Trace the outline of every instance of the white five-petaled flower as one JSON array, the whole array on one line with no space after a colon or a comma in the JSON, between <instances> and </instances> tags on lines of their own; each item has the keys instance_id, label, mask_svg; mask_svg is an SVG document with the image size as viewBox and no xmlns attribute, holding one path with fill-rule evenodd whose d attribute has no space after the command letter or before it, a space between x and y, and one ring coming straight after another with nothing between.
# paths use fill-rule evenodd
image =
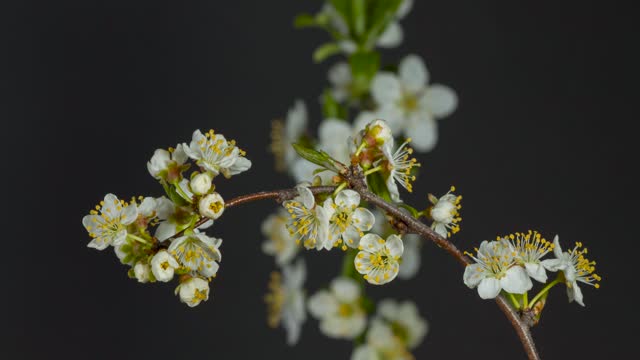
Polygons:
<instances>
[{"instance_id":1,"label":"white five-petaled flower","mask_svg":"<svg viewBox=\"0 0 640 360\"><path fill-rule=\"evenodd\" d=\"M550 259L542 261L543 266L551 271L562 271L564 275L565 283L567 287L567 294L570 302L575 301L582 306L585 306L583 300L583 295L578 282L600 288L599 281L601 281L601 277L595 273L595 261L588 260L585 256L588 252L587 248L583 248L582 242L577 242L575 247L567 252L563 252L559 243L559 238L556 234L553 245L553 252L557 259Z\"/></svg>"},{"instance_id":2,"label":"white five-petaled flower","mask_svg":"<svg viewBox=\"0 0 640 360\"><path fill-rule=\"evenodd\" d=\"M420 236L415 234L406 234L402 236L403 245L404 249L398 275L399 278L404 280L409 279L415 276L420 268L421 260L421 256L420 249L422 244ZM370 231L385 237L395 232L388 220L383 212L376 208L373 212L375 219L374 227Z\"/></svg>"},{"instance_id":3,"label":"white five-petaled flower","mask_svg":"<svg viewBox=\"0 0 640 360\"><path fill-rule=\"evenodd\" d=\"M218 270L221 259L221 253L219 249L222 242L221 239L210 237L203 233L195 233L174 239L167 251L184 267L191 271L196 272L207 278L214 277Z\"/></svg>"},{"instance_id":4,"label":"white five-petaled flower","mask_svg":"<svg viewBox=\"0 0 640 360\"><path fill-rule=\"evenodd\" d=\"M536 231L529 230L527 233L516 233L502 237L510 241L516 252L516 261L519 265L523 266L530 277L542 283L547 282L547 275L545 270L545 266L549 265L549 261L541 261L541 258L554 249L554 245L545 239Z\"/></svg>"},{"instance_id":5,"label":"white five-petaled flower","mask_svg":"<svg viewBox=\"0 0 640 360\"><path fill-rule=\"evenodd\" d=\"M298 142L306 129L308 120L308 116L305 103L301 100L297 99L292 107L288 110L286 118L283 125L282 120L274 120L272 123L271 140L270 151L274 154L277 170L282 171L289 169L298 158L297 154L292 144Z\"/></svg>"},{"instance_id":6,"label":"white five-petaled flower","mask_svg":"<svg viewBox=\"0 0 640 360\"><path fill-rule=\"evenodd\" d=\"M282 204L290 215L291 219L287 225L287 227L291 235L295 240L297 244L301 244L306 248L320 250L325 249L329 250L333 247L329 239L329 218L327 213L323 206L316 204L315 198L311 191L304 185L298 185L296 188L299 194L295 199L286 201Z\"/></svg>"},{"instance_id":7,"label":"white five-petaled flower","mask_svg":"<svg viewBox=\"0 0 640 360\"><path fill-rule=\"evenodd\" d=\"M134 274L139 283L145 283L149 281L150 279L150 273L151 271L149 265L145 263L141 262L137 262L134 267Z\"/></svg>"},{"instance_id":8,"label":"white five-petaled flower","mask_svg":"<svg viewBox=\"0 0 640 360\"><path fill-rule=\"evenodd\" d=\"M372 284L379 285L387 283L393 280L398 275L399 269L399 261L403 253L404 249L403 243L399 236L392 234L385 240L376 234L370 233L362 237L358 249L360 250L356 256L354 262L356 270L361 274L363 274L365 279Z\"/></svg>"},{"instance_id":9,"label":"white five-petaled flower","mask_svg":"<svg viewBox=\"0 0 640 360\"><path fill-rule=\"evenodd\" d=\"M533 285L524 268L516 263L515 250L509 241L503 239L495 241L483 241L480 245L479 249L476 249L477 255L475 256L469 253L465 253L477 263L466 266L463 277L464 283L470 288L477 287L479 296L483 299L493 299L503 290L509 293L522 294L531 289Z\"/></svg>"},{"instance_id":10,"label":"white five-petaled flower","mask_svg":"<svg viewBox=\"0 0 640 360\"><path fill-rule=\"evenodd\" d=\"M294 265L284 265L281 276L278 272L272 273L269 288L270 292L264 297L268 307L268 323L270 327L274 328L282 324L287 333L287 343L290 345L295 345L299 339L302 326L306 320L305 298L305 294L303 286L306 276L306 268L304 260L300 259Z\"/></svg>"},{"instance_id":11,"label":"white five-petaled flower","mask_svg":"<svg viewBox=\"0 0 640 360\"><path fill-rule=\"evenodd\" d=\"M309 298L308 305L310 313L320 321L320 329L322 333L329 337L347 339L353 339L362 333L366 326L366 314L360 303L361 299L361 290L359 285L352 279L344 277L334 278L330 285L330 290L321 290Z\"/></svg>"},{"instance_id":12,"label":"white five-petaled flower","mask_svg":"<svg viewBox=\"0 0 640 360\"><path fill-rule=\"evenodd\" d=\"M151 270L155 278L159 281L163 282L167 282L173 279L175 269L180 266L174 257L169 254L166 250L161 250L155 254L151 260Z\"/></svg>"},{"instance_id":13,"label":"white five-petaled flower","mask_svg":"<svg viewBox=\"0 0 640 360\"><path fill-rule=\"evenodd\" d=\"M375 217L367 208L359 207L360 201L360 196L357 192L347 189L341 191L335 196L335 200L330 197L325 201L324 206L326 212L329 219L329 240L333 247L343 243L343 250L347 250L346 246L353 248L357 248L361 237L364 236L364 232L370 230L373 226L375 222Z\"/></svg>"},{"instance_id":14,"label":"white five-petaled flower","mask_svg":"<svg viewBox=\"0 0 640 360\"><path fill-rule=\"evenodd\" d=\"M205 196L200 199L198 204L199 208L199 213L204 217L215 220L219 218L223 213L225 208L225 204L223 199L219 193L215 192Z\"/></svg>"},{"instance_id":15,"label":"white five-petaled flower","mask_svg":"<svg viewBox=\"0 0 640 360\"><path fill-rule=\"evenodd\" d=\"M85 228L93 239L87 246L95 249L102 250L111 245L117 246L123 244L127 236L127 226L131 224L137 219L138 213L136 202L128 203L118 199L114 194L107 194L96 208L90 211L90 215L86 215L82 221Z\"/></svg>"},{"instance_id":16,"label":"white five-petaled flower","mask_svg":"<svg viewBox=\"0 0 640 360\"><path fill-rule=\"evenodd\" d=\"M286 211L280 209L277 213L269 215L263 222L261 228L263 234L266 238L262 245L262 250L267 254L275 257L276 263L281 266L288 264L297 253L299 249L294 238L289 232L287 228L287 224L289 217Z\"/></svg>"},{"instance_id":17,"label":"white five-petaled flower","mask_svg":"<svg viewBox=\"0 0 640 360\"><path fill-rule=\"evenodd\" d=\"M178 144L175 149L171 148L169 150L161 149L157 149L150 160L147 164L147 168L149 172L154 178L159 180L161 179L170 183L174 183L181 178L180 177L181 172L185 169L184 164L189 159L182 144Z\"/></svg>"},{"instance_id":18,"label":"white five-petaled flower","mask_svg":"<svg viewBox=\"0 0 640 360\"><path fill-rule=\"evenodd\" d=\"M175 289L175 293L180 297L181 302L185 303L190 307L194 307L198 305L203 301L207 301L209 297L209 283L205 280L197 277L193 277L183 282Z\"/></svg>"},{"instance_id":19,"label":"white five-petaled flower","mask_svg":"<svg viewBox=\"0 0 640 360\"><path fill-rule=\"evenodd\" d=\"M405 301L401 303L391 299L384 299L377 304L377 315L390 324L394 333L409 349L413 349L421 343L425 336L428 330L428 325L425 319L421 317L415 304L410 301Z\"/></svg>"},{"instance_id":20,"label":"white five-petaled flower","mask_svg":"<svg viewBox=\"0 0 640 360\"><path fill-rule=\"evenodd\" d=\"M457 97L454 91L447 86L436 84L428 86L429 74L421 58L415 55L408 55L399 63L398 75L388 72L380 72L374 77L371 87L372 95L380 110L386 113L390 113L392 117L403 125L395 128L404 130L405 137L414 137L414 147L419 151L423 152L430 151L435 145L437 141L437 125L436 120L447 116L457 107Z\"/></svg>"},{"instance_id":21,"label":"white five-petaled flower","mask_svg":"<svg viewBox=\"0 0 640 360\"><path fill-rule=\"evenodd\" d=\"M421 167L415 158L409 158L414 150L406 145L413 139L410 138L400 145L396 151L392 154L392 143L387 146L382 147L382 151L385 159L381 159L377 164L383 166L383 171L386 177L386 185L393 201L397 202L401 200L398 187L396 181L409 192L413 192L413 187L412 183L417 178L411 172L414 167Z\"/></svg>"},{"instance_id":22,"label":"white five-petaled flower","mask_svg":"<svg viewBox=\"0 0 640 360\"><path fill-rule=\"evenodd\" d=\"M460 229L459 223L462 219L458 211L462 208L461 204L462 196L457 196L451 193L455 191L455 187L452 186L450 190L444 195L438 199L431 194L428 195L429 201L433 204L428 213L433 221L431 227L436 233L445 238L449 237L453 234L457 233Z\"/></svg>"},{"instance_id":23,"label":"white five-petaled flower","mask_svg":"<svg viewBox=\"0 0 640 360\"><path fill-rule=\"evenodd\" d=\"M195 160L197 164L210 172L215 176L221 173L227 178L245 171L251 167L251 161L244 157L245 152L239 149L233 140L229 141L221 134L216 134L211 130L205 134L201 134L200 130L196 130L193 134L190 145L184 144L184 150L191 159Z\"/></svg>"}]
</instances>

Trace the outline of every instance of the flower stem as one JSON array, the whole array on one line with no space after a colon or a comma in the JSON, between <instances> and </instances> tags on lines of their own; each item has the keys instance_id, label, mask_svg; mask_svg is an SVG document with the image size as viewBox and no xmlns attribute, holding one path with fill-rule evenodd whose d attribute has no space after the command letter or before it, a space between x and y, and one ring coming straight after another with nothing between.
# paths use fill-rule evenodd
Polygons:
<instances>
[{"instance_id":1,"label":"flower stem","mask_svg":"<svg viewBox=\"0 0 640 360\"><path fill-rule=\"evenodd\" d=\"M337 194L347 186L348 184L347 182L343 182L337 187L333 193L334 197Z\"/></svg>"},{"instance_id":2,"label":"flower stem","mask_svg":"<svg viewBox=\"0 0 640 360\"><path fill-rule=\"evenodd\" d=\"M362 151L366 145L365 141L363 140L359 146L356 152L355 151L355 156L358 156Z\"/></svg>"},{"instance_id":3,"label":"flower stem","mask_svg":"<svg viewBox=\"0 0 640 360\"><path fill-rule=\"evenodd\" d=\"M129 238L133 240L137 241L144 244L148 244L149 242L143 238L140 237L136 235L131 234L127 234L127 238Z\"/></svg>"},{"instance_id":4,"label":"flower stem","mask_svg":"<svg viewBox=\"0 0 640 360\"><path fill-rule=\"evenodd\" d=\"M546 293L553 287L557 284L561 282L561 281L560 277L558 277L550 283L545 286L530 302L531 306L531 307L535 306L536 302Z\"/></svg>"},{"instance_id":5,"label":"flower stem","mask_svg":"<svg viewBox=\"0 0 640 360\"><path fill-rule=\"evenodd\" d=\"M528 293L529 292L525 292L523 295L523 307L524 309L528 309L529 308Z\"/></svg>"},{"instance_id":6,"label":"flower stem","mask_svg":"<svg viewBox=\"0 0 640 360\"><path fill-rule=\"evenodd\" d=\"M370 169L364 172L365 177L366 176L370 174L374 173L383 169L384 168L380 165L378 166Z\"/></svg>"},{"instance_id":7,"label":"flower stem","mask_svg":"<svg viewBox=\"0 0 640 360\"><path fill-rule=\"evenodd\" d=\"M511 301L513 305L516 309L517 310L519 310L521 307L520 303L518 301L512 293L507 293L509 298Z\"/></svg>"}]
</instances>

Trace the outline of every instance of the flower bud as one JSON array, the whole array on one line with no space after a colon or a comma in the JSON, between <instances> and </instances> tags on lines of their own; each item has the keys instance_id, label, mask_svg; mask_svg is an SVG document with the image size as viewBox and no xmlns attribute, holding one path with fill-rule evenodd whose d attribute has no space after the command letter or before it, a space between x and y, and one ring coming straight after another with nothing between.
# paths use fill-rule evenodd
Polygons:
<instances>
[{"instance_id":1,"label":"flower bud","mask_svg":"<svg viewBox=\"0 0 640 360\"><path fill-rule=\"evenodd\" d=\"M193 277L188 279L182 283L176 288L176 293L180 296L180 301L188 305L189 307L193 307L197 306L200 302L208 300L209 296L209 286L208 282L202 279L197 277Z\"/></svg>"},{"instance_id":2,"label":"flower bud","mask_svg":"<svg viewBox=\"0 0 640 360\"><path fill-rule=\"evenodd\" d=\"M209 192L212 186L212 176L208 173L201 173L192 177L190 182L190 186L193 193L197 195L203 195Z\"/></svg>"},{"instance_id":3,"label":"flower bud","mask_svg":"<svg viewBox=\"0 0 640 360\"><path fill-rule=\"evenodd\" d=\"M140 262L138 262L134 267L134 273L137 280L141 283L145 283L149 281L150 277L150 268L148 264Z\"/></svg>"},{"instance_id":4,"label":"flower bud","mask_svg":"<svg viewBox=\"0 0 640 360\"><path fill-rule=\"evenodd\" d=\"M153 274L157 280L162 282L166 282L170 281L173 277L175 268L179 267L178 263L173 256L171 256L166 250L162 250L155 254L151 261L151 270Z\"/></svg>"},{"instance_id":5,"label":"flower bud","mask_svg":"<svg viewBox=\"0 0 640 360\"><path fill-rule=\"evenodd\" d=\"M457 208L453 201L439 200L431 209L431 217L434 221L442 223L451 223L456 214ZM455 197L452 199L455 200Z\"/></svg>"},{"instance_id":6,"label":"flower bud","mask_svg":"<svg viewBox=\"0 0 640 360\"><path fill-rule=\"evenodd\" d=\"M391 143L393 140L393 136L391 130L385 120L378 119L373 121L366 126L364 130L364 138L367 142L369 146L380 146Z\"/></svg>"},{"instance_id":7,"label":"flower bud","mask_svg":"<svg viewBox=\"0 0 640 360\"><path fill-rule=\"evenodd\" d=\"M204 196L199 202L199 212L201 216L209 218L214 220L220 217L223 213L225 204L223 199L219 194L214 192L214 193Z\"/></svg>"}]
</instances>

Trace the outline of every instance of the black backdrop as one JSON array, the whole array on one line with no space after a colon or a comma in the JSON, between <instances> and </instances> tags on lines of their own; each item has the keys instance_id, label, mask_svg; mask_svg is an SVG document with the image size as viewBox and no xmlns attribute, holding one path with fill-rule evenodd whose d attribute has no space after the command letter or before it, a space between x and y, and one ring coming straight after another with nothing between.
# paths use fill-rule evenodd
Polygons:
<instances>
[{"instance_id":1,"label":"black backdrop","mask_svg":"<svg viewBox=\"0 0 640 360\"><path fill-rule=\"evenodd\" d=\"M306 324L299 346L286 348L283 332L268 330L262 298L273 260L261 254L259 224L275 204L261 203L228 212L214 229L216 236L224 238L222 269L212 288L213 299L192 310L178 302L170 285L140 285L129 279L112 252L89 250L80 218L108 191L124 196L162 194L144 167L154 149L189 140L193 128L214 129L238 140L254 164L250 172L218 184L225 198L246 192L292 185L286 176L272 174L273 159L267 153L270 119L283 115L296 96L307 100L316 126L320 116L316 98L325 84L327 64L312 65L310 52L326 38L317 30L295 31L291 24L295 13L317 11L319 1L82 1L19 1L1 12L3 77L1 106L3 147L3 265L5 269L2 297L10 302L2 323L5 358L148 358L152 359L193 358L242 359L252 357L292 359L348 358L352 345L321 336L313 319ZM586 309L567 302L563 289L554 290L540 325L533 330L544 358L619 358L633 348L635 330L623 331L624 325L636 322L633 295L637 244L632 173L637 163L631 127L637 121L635 81L631 81L632 53L638 42L632 12L612 2L565 2L459 1L419 1L403 24L408 39L400 49L383 55L387 62L411 51L424 57L435 81L451 85L461 97L458 111L440 123L440 142L434 152L419 157L425 168L409 201L424 204L427 192L441 193L454 183L464 196L463 231L453 240L466 249L502 233L537 228L550 238L558 232L565 246L576 241L586 242L604 280L601 289L584 288ZM481 300L462 284L462 268L431 244L423 248L423 266L417 279L369 290L375 297L415 298L432 328L424 343L415 353L418 358L524 358L513 330L493 303ZM307 253L311 285L325 284L338 269L339 256Z\"/></svg>"}]
</instances>

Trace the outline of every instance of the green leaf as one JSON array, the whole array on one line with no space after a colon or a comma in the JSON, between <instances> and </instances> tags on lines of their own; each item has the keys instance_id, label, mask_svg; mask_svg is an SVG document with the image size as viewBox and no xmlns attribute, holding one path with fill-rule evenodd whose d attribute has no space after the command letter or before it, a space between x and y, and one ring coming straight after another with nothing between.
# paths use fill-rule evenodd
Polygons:
<instances>
[{"instance_id":1,"label":"green leaf","mask_svg":"<svg viewBox=\"0 0 640 360\"><path fill-rule=\"evenodd\" d=\"M297 153L303 158L315 164L339 174L344 167L341 163L334 159L325 152L321 150L319 151L302 145L297 143L292 144L292 145Z\"/></svg>"},{"instance_id":2,"label":"green leaf","mask_svg":"<svg viewBox=\"0 0 640 360\"><path fill-rule=\"evenodd\" d=\"M174 203L179 206L184 206L189 205L187 201L177 192L175 186L171 184L168 184L163 182L163 187L168 198Z\"/></svg>"},{"instance_id":3,"label":"green leaf","mask_svg":"<svg viewBox=\"0 0 640 360\"><path fill-rule=\"evenodd\" d=\"M378 71L380 66L380 57L379 53L373 52L356 52L350 56L349 61L353 79L353 91L355 96L359 96L367 93L369 89L371 81Z\"/></svg>"},{"instance_id":4,"label":"green leaf","mask_svg":"<svg viewBox=\"0 0 640 360\"><path fill-rule=\"evenodd\" d=\"M294 20L294 27L298 29L303 28L319 26L315 16L308 14L304 13L296 16Z\"/></svg>"},{"instance_id":5,"label":"green leaf","mask_svg":"<svg viewBox=\"0 0 640 360\"><path fill-rule=\"evenodd\" d=\"M351 12L351 0L330 0L331 5L334 7L337 12L343 19L350 29L353 28Z\"/></svg>"},{"instance_id":6,"label":"green leaf","mask_svg":"<svg viewBox=\"0 0 640 360\"><path fill-rule=\"evenodd\" d=\"M403 203L402 204L398 204L398 206L405 209L409 211L414 218L419 218L420 214L418 210L411 206Z\"/></svg>"},{"instance_id":7,"label":"green leaf","mask_svg":"<svg viewBox=\"0 0 640 360\"><path fill-rule=\"evenodd\" d=\"M364 34L366 30L366 0L352 0L351 7L351 11L353 28L355 33L356 37L360 38Z\"/></svg>"},{"instance_id":8,"label":"green leaf","mask_svg":"<svg viewBox=\"0 0 640 360\"><path fill-rule=\"evenodd\" d=\"M313 54L313 61L317 63L321 62L327 58L340 52L340 48L337 43L331 42L330 43L326 43L316 48Z\"/></svg>"},{"instance_id":9,"label":"green leaf","mask_svg":"<svg viewBox=\"0 0 640 360\"><path fill-rule=\"evenodd\" d=\"M395 17L398 10L403 1L404 0L370 0L368 24L369 24L365 38L365 46L371 49L374 45L376 40L389 24Z\"/></svg>"},{"instance_id":10,"label":"green leaf","mask_svg":"<svg viewBox=\"0 0 640 360\"><path fill-rule=\"evenodd\" d=\"M378 172L367 175L367 182L370 190L375 194L381 197L388 202L392 202L390 194L384 179L380 173L381 172Z\"/></svg>"}]
</instances>

